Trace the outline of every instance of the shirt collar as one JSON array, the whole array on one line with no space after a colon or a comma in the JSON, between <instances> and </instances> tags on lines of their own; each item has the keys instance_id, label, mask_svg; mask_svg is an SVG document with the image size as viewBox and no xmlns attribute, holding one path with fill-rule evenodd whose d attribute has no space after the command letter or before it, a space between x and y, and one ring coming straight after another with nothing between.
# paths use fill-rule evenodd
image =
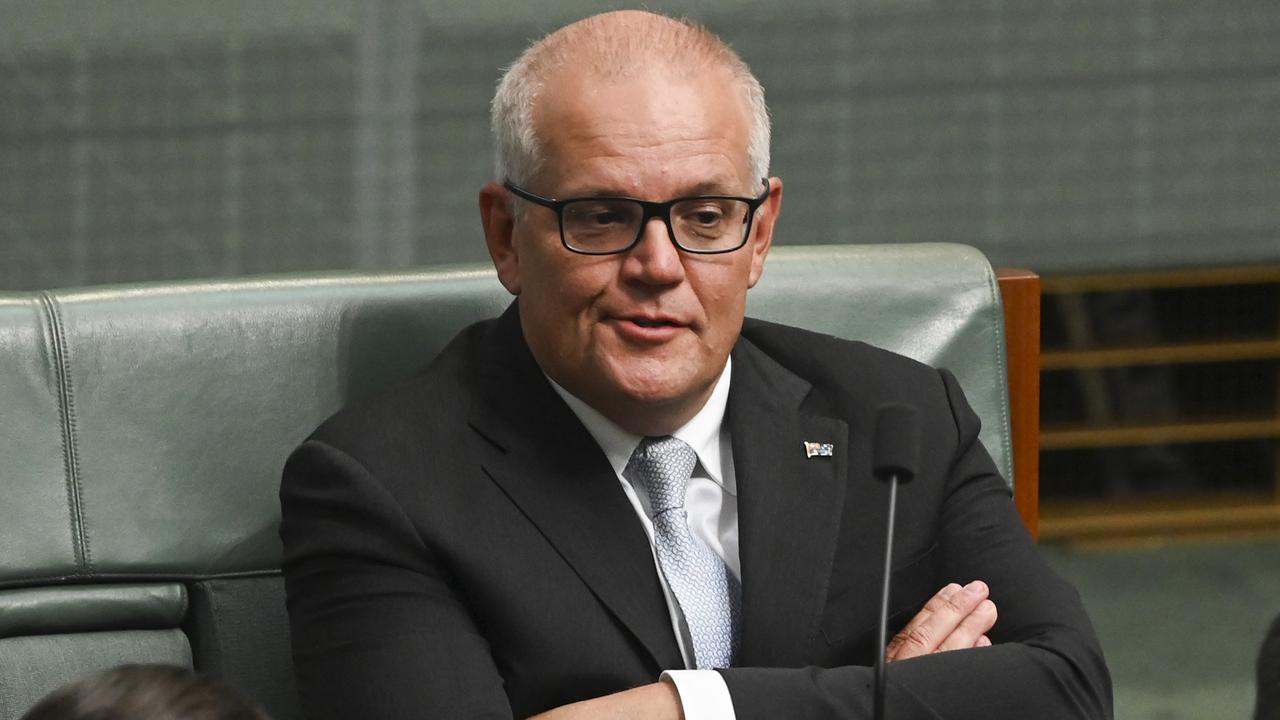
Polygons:
<instances>
[{"instance_id":1,"label":"shirt collar","mask_svg":"<svg viewBox=\"0 0 1280 720\"><path fill-rule=\"evenodd\" d=\"M723 463L721 453L721 434L728 397L732 362L729 358L706 403L687 423L671 434L687 443L695 452L703 470L711 480L724 487ZM551 386L575 414L605 454L616 473L621 475L642 437L625 430L580 399L570 393L548 377Z\"/></svg>"}]
</instances>

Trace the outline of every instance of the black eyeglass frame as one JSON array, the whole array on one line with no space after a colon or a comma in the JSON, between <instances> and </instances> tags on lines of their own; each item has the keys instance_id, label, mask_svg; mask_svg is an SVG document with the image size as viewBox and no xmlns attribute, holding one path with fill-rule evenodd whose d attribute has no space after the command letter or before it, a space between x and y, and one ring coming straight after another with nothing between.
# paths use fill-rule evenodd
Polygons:
<instances>
[{"instance_id":1,"label":"black eyeglass frame","mask_svg":"<svg viewBox=\"0 0 1280 720\"><path fill-rule=\"evenodd\" d=\"M515 185L509 180L504 180L503 187L516 196L533 203L552 210L556 213L562 245L571 252L586 255L608 255L624 253L635 247L643 236L649 221L655 217L660 218L668 230L668 236L675 247L686 253L702 255L722 254L736 251L745 246L750 236L755 213L768 197L771 189L767 178L762 178L765 187L762 193L754 198L749 197L722 195L698 195L681 197L661 202L653 202L627 196L595 196L568 198L561 200L541 196ZM563 208L570 204L576 202L610 200L631 201L641 206L642 214L636 237L627 245L617 250L601 251L592 251L576 248L570 245L565 234ZM676 237L671 221L671 210L676 204L696 200L732 200L744 202L749 207L741 243L731 248L712 250L703 250L684 247Z\"/></svg>"}]
</instances>

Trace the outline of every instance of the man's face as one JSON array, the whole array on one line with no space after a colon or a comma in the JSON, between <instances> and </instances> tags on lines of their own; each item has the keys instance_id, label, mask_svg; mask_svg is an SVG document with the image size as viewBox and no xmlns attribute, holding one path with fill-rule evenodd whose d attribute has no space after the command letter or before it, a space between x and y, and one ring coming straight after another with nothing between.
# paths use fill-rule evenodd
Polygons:
<instances>
[{"instance_id":1,"label":"man's face","mask_svg":"<svg viewBox=\"0 0 1280 720\"><path fill-rule=\"evenodd\" d=\"M662 221L650 219L638 244L623 254L596 256L574 254L562 246L555 211L528 203L514 219L495 195L503 190L488 185L481 196L487 239L503 284L519 298L524 335L539 365L555 381L628 430L644 434L667 434L688 420L704 404L740 332L747 290L760 278L781 198L781 182L773 179L769 200L757 211L748 245L732 253L693 256L675 248ZM552 199L619 194L655 201L700 194L757 196L764 181L751 177L746 158L749 124L739 93L726 72L712 69L699 78L675 81L646 72L616 81L572 77L547 83L535 108L535 126L545 148L544 165L529 190Z\"/></svg>"}]
</instances>

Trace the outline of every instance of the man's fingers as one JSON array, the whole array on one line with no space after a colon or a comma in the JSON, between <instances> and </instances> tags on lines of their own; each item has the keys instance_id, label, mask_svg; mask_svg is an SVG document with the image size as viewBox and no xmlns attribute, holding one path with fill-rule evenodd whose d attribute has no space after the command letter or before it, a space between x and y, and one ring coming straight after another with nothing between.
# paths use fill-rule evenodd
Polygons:
<instances>
[{"instance_id":1,"label":"man's fingers","mask_svg":"<svg viewBox=\"0 0 1280 720\"><path fill-rule=\"evenodd\" d=\"M988 636L982 635L974 645L975 648L986 647L990 647L992 643Z\"/></svg>"},{"instance_id":2,"label":"man's fingers","mask_svg":"<svg viewBox=\"0 0 1280 720\"><path fill-rule=\"evenodd\" d=\"M951 583L945 586L928 601L924 606L890 641L886 649L886 657L888 661L896 660L908 637L917 634L917 629L931 617L934 612L942 608L950 597L956 592L961 590L961 586L955 583Z\"/></svg>"},{"instance_id":3,"label":"man's fingers","mask_svg":"<svg viewBox=\"0 0 1280 720\"><path fill-rule=\"evenodd\" d=\"M945 587L926 603L925 607L893 638L888 647L887 659L892 661L925 655L947 649L957 649L947 643L967 642L962 647L972 647L979 637L992 627L995 620L995 606L986 600L990 589L981 581L974 581L962 588L953 584ZM989 607L970 618L985 601ZM950 637L959 629L960 633L953 642Z\"/></svg>"},{"instance_id":4,"label":"man's fingers","mask_svg":"<svg viewBox=\"0 0 1280 720\"><path fill-rule=\"evenodd\" d=\"M994 625L997 618L997 610L995 605L990 599L983 599L956 627L947 638L941 642L935 652L970 648L979 646L979 642Z\"/></svg>"}]
</instances>

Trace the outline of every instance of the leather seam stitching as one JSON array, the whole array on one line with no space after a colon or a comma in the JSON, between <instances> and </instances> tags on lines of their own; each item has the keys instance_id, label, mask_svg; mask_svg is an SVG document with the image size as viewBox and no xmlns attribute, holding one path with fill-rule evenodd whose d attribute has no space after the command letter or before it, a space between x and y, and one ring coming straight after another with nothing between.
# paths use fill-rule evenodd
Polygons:
<instances>
[{"instance_id":1,"label":"leather seam stitching","mask_svg":"<svg viewBox=\"0 0 1280 720\"><path fill-rule=\"evenodd\" d=\"M88 535L85 528L83 501L83 488L78 448L77 426L70 372L69 349L66 340L65 328L57 302L49 292L41 292L40 297L47 316L52 343L52 358L57 384L59 413L62 427L65 480L70 511L70 527L72 543L82 573L92 574L93 570Z\"/></svg>"},{"instance_id":2,"label":"leather seam stitching","mask_svg":"<svg viewBox=\"0 0 1280 720\"><path fill-rule=\"evenodd\" d=\"M1010 400L1008 384L1007 349L1007 341L1003 307L1004 303L995 274L988 266L986 276L988 291L992 300L994 323L999 341L993 349L995 365L998 369L998 378L997 389L1000 396L999 408L1001 424L1001 444L1007 460L1010 477L1006 480L1011 490L1016 484L1017 469L1014 464L1015 459L1014 454L1010 413Z\"/></svg>"}]
</instances>

